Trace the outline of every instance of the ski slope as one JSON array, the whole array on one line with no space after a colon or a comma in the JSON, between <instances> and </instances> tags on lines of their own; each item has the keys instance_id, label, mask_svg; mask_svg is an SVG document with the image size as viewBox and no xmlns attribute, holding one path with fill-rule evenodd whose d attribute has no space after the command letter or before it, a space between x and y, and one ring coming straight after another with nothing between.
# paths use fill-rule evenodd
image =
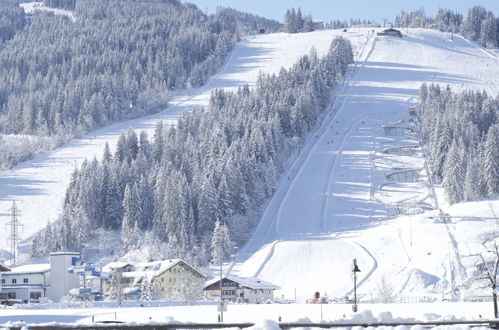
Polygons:
<instances>
[{"instance_id":1,"label":"ski slope","mask_svg":"<svg viewBox=\"0 0 499 330\"><path fill-rule=\"evenodd\" d=\"M314 46L320 55L326 52L332 39L339 34L350 38L355 48L356 62L351 68L346 81L333 92L333 102L317 130L290 162L289 170L283 174L274 196L266 205L261 220L252 237L226 271L245 276L257 276L281 286L279 294L302 301L318 290L332 297L342 297L352 293L351 262L356 257L361 271L358 275L359 297L365 301L373 297L382 279L386 278L397 295L417 296L430 295L449 298L459 288L462 293L473 288L465 284L475 268L472 255L482 251L484 238L499 227L494 214L499 213L498 201L465 203L449 207L437 188L439 207L452 216L465 215L469 218L450 218L443 222L437 210L414 215L395 216L396 205L407 207L436 206L435 197L426 177L421 148L402 156L382 152L392 147L418 145L417 135L408 133L398 136L387 136L381 125L399 125L410 126L407 108L416 104L419 85L424 81L451 85L454 89L473 88L484 89L493 95L498 92L499 63L494 55L457 36L451 40L449 34L415 29L404 31L408 36L403 39L373 36L369 29L352 29L345 33L337 31L319 31L303 34L280 34L260 35L244 39L234 49L223 68L201 88L181 92L174 96L168 109L158 114L106 127L0 174L0 248L8 251L8 210L15 199L21 210L23 252L28 253L31 236L59 215L71 172L85 159L99 158L106 142L113 148L121 132L131 128L152 132L158 120L173 124L182 112L207 105L211 91L216 88L235 89L243 84L254 85L260 72L277 73L282 66L289 67ZM414 182L387 181L385 174L401 169L418 169L418 179Z\"/></svg>"},{"instance_id":2,"label":"ski slope","mask_svg":"<svg viewBox=\"0 0 499 330\"><path fill-rule=\"evenodd\" d=\"M424 81L451 85L453 89L474 88L486 90L494 95L498 91L499 63L496 57L459 37L450 40L449 35L440 32L410 29L406 38L372 37L364 44L346 82L334 92L335 99L316 134L311 136L282 179L279 188L265 210L260 224L229 270L244 276L256 276L281 286L280 296L303 301L317 291L332 297L343 297L353 292L352 261L355 257L361 270L358 274L358 286L361 299L367 300L375 298L383 278L387 280L397 296L443 296L449 299L459 291L466 295L474 294L468 280L475 269L476 254L484 250L481 244L490 233L498 234L499 224L493 214L499 207L498 201L492 201L480 212L475 212L473 221L465 218L440 220L437 210L410 216L394 216L397 207L424 212L426 207L437 206L423 169L424 161L421 149L402 156L383 153L389 147L418 145L418 135L407 132L400 136L387 136L381 125L409 125L408 107L416 105L419 86ZM414 182L387 181L384 174L401 168L418 170L419 178ZM446 212L456 215L455 208L446 205Z\"/></svg>"},{"instance_id":3,"label":"ski slope","mask_svg":"<svg viewBox=\"0 0 499 330\"><path fill-rule=\"evenodd\" d=\"M76 139L56 150L39 156L33 160L21 164L8 171L0 173L0 259L9 259L9 229L5 224L10 221L9 211L15 199L21 212L20 220L23 225L20 232L22 240L20 249L25 255L29 253L29 243L32 235L46 226L48 222L55 221L62 210L62 205L66 188L69 183L71 174L85 159L100 158L106 142L114 149L121 133L130 128L147 131L151 137L155 126L161 120L167 124L174 123L182 112L208 105L210 94L216 88L236 89L244 84L254 85L260 72L278 73L281 67L290 67L303 55L309 53L311 48L315 47L319 55L326 54L332 39L342 32L334 31L318 31L306 35L272 34L255 36L246 38L236 45L220 72L214 76L201 88L179 92L170 102L170 106L161 113L109 126L93 132L81 138ZM354 43L360 44L364 41L365 30L348 33Z\"/></svg>"}]
</instances>

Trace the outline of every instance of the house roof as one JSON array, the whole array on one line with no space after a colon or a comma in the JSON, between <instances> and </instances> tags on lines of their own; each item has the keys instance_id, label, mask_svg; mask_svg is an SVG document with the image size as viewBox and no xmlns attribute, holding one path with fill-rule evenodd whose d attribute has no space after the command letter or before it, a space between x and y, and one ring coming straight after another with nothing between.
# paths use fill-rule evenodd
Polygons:
<instances>
[{"instance_id":1,"label":"house roof","mask_svg":"<svg viewBox=\"0 0 499 330\"><path fill-rule=\"evenodd\" d=\"M80 256L80 253L76 252L62 251L58 251L60 252L51 252L50 255L65 255L76 256Z\"/></svg>"},{"instance_id":2,"label":"house roof","mask_svg":"<svg viewBox=\"0 0 499 330\"><path fill-rule=\"evenodd\" d=\"M205 276L195 268L190 265L181 259L166 259L162 260L140 263L135 265L136 271L139 272L147 272L155 276L159 276L161 275L178 264L181 263L187 266L199 274L204 277Z\"/></svg>"},{"instance_id":3,"label":"house roof","mask_svg":"<svg viewBox=\"0 0 499 330\"><path fill-rule=\"evenodd\" d=\"M48 264L31 264L27 265L19 266L12 268L10 272L4 274L4 276L7 275L29 274L38 273L44 273L50 271L50 264L46 263Z\"/></svg>"},{"instance_id":4,"label":"house roof","mask_svg":"<svg viewBox=\"0 0 499 330\"><path fill-rule=\"evenodd\" d=\"M226 276L222 278L235 282L239 284L239 286L244 287L255 290L256 289L280 289L280 287L269 282L267 282L255 277L242 277L230 276ZM205 283L205 288L211 285L220 281L220 278L215 278Z\"/></svg>"},{"instance_id":5,"label":"house roof","mask_svg":"<svg viewBox=\"0 0 499 330\"><path fill-rule=\"evenodd\" d=\"M103 267L103 272L111 272L115 269L119 268L123 268L127 266L133 266L133 271L128 272L124 272L120 275L125 278L133 278L133 284L135 285L141 281L143 277L144 278L152 279L161 275L175 266L181 263L185 265L189 268L203 277L206 277L195 268L191 266L181 259L167 259L161 260L148 262L138 263L134 265L124 262L112 262L108 264Z\"/></svg>"},{"instance_id":6,"label":"house roof","mask_svg":"<svg viewBox=\"0 0 499 330\"><path fill-rule=\"evenodd\" d=\"M119 269L124 268L128 266L132 266L132 264L125 262L111 262L102 267L102 271L105 272L111 272L115 270L115 269Z\"/></svg>"},{"instance_id":7,"label":"house roof","mask_svg":"<svg viewBox=\"0 0 499 330\"><path fill-rule=\"evenodd\" d=\"M6 272L11 271L11 269L4 265L0 263L0 272Z\"/></svg>"}]
</instances>

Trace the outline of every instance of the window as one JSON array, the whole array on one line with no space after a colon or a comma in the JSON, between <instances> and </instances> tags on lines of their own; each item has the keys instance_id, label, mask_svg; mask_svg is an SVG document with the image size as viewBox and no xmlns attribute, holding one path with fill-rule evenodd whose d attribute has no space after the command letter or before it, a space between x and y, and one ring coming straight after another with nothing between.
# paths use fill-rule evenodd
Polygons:
<instances>
[{"instance_id":1,"label":"window","mask_svg":"<svg viewBox=\"0 0 499 330\"><path fill-rule=\"evenodd\" d=\"M28 283L28 278L23 278L23 283Z\"/></svg>"},{"instance_id":2,"label":"window","mask_svg":"<svg viewBox=\"0 0 499 330\"><path fill-rule=\"evenodd\" d=\"M5 279L2 279L1 282L3 284L5 284Z\"/></svg>"},{"instance_id":3,"label":"window","mask_svg":"<svg viewBox=\"0 0 499 330\"><path fill-rule=\"evenodd\" d=\"M41 292L30 292L30 300L33 301L39 301L41 297Z\"/></svg>"},{"instance_id":4,"label":"window","mask_svg":"<svg viewBox=\"0 0 499 330\"><path fill-rule=\"evenodd\" d=\"M17 282L17 279L14 278L10 281L14 284L18 283Z\"/></svg>"}]
</instances>

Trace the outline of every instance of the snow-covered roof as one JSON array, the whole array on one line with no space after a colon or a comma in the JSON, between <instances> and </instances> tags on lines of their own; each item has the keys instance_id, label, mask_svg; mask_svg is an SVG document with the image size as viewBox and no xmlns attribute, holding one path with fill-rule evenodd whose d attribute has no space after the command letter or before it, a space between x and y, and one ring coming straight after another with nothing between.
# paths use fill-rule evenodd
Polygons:
<instances>
[{"instance_id":1,"label":"snow-covered roof","mask_svg":"<svg viewBox=\"0 0 499 330\"><path fill-rule=\"evenodd\" d=\"M243 277L229 276L225 276L222 278L238 283L242 287L246 287L250 289L280 289L280 287L269 282L267 282L255 277ZM205 283L205 288L219 281L219 278L214 278Z\"/></svg>"},{"instance_id":2,"label":"snow-covered roof","mask_svg":"<svg viewBox=\"0 0 499 330\"><path fill-rule=\"evenodd\" d=\"M149 275L151 274L154 276L159 276L173 267L178 264L182 263L186 265L190 268L202 275L199 271L195 268L191 266L181 259L166 259L162 260L140 263L135 265L136 271L146 272L148 273L148 277L153 277Z\"/></svg>"},{"instance_id":3,"label":"snow-covered roof","mask_svg":"<svg viewBox=\"0 0 499 330\"><path fill-rule=\"evenodd\" d=\"M152 271L157 276L161 274L170 269L183 260L179 259L164 259L166 260L161 260L148 262L140 263L136 265L136 270L139 271L146 272L150 272Z\"/></svg>"},{"instance_id":4,"label":"snow-covered roof","mask_svg":"<svg viewBox=\"0 0 499 330\"><path fill-rule=\"evenodd\" d=\"M190 268L197 272L202 276L204 275L181 259L164 259L166 260L161 260L132 264L124 262L112 262L104 266L102 270L104 272L111 272L115 269L123 268L127 266L133 266L133 271L126 272L122 272L121 276L125 278L134 278L133 284L135 285L143 278L153 279L153 278L161 275L176 265L182 263L186 265Z\"/></svg>"},{"instance_id":5,"label":"snow-covered roof","mask_svg":"<svg viewBox=\"0 0 499 330\"><path fill-rule=\"evenodd\" d=\"M11 269L4 265L0 263L0 272L6 272L11 270Z\"/></svg>"},{"instance_id":6,"label":"snow-covered roof","mask_svg":"<svg viewBox=\"0 0 499 330\"><path fill-rule=\"evenodd\" d=\"M11 271L4 274L5 275L29 274L32 273L43 273L49 271L50 271L50 265L51 264L48 263L44 264L33 264L25 265L14 267Z\"/></svg>"},{"instance_id":7,"label":"snow-covered roof","mask_svg":"<svg viewBox=\"0 0 499 330\"><path fill-rule=\"evenodd\" d=\"M115 269L119 269L123 268L127 266L131 266L131 264L126 262L111 262L102 267L102 271L105 272L111 272L115 270Z\"/></svg>"},{"instance_id":8,"label":"snow-covered roof","mask_svg":"<svg viewBox=\"0 0 499 330\"><path fill-rule=\"evenodd\" d=\"M62 251L58 251L60 252L51 252L50 255L69 255L73 256L75 255L79 256L81 254L77 252Z\"/></svg>"}]
</instances>

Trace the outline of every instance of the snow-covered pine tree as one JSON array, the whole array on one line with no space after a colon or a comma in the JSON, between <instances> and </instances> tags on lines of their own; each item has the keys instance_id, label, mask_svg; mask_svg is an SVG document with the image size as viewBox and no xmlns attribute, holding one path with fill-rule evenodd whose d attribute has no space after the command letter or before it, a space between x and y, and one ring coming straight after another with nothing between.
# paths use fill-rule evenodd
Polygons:
<instances>
[{"instance_id":1,"label":"snow-covered pine tree","mask_svg":"<svg viewBox=\"0 0 499 330\"><path fill-rule=\"evenodd\" d=\"M486 185L486 192L488 196L493 197L499 195L499 124L494 124L496 125L490 127L487 136L485 144L484 153L484 158L482 163L483 169L484 180Z\"/></svg>"},{"instance_id":2,"label":"snow-covered pine tree","mask_svg":"<svg viewBox=\"0 0 499 330\"><path fill-rule=\"evenodd\" d=\"M443 185L446 189L448 199L451 204L457 203L463 200L464 194L463 187L464 189L464 180L465 170L462 163L462 159L460 147L454 140L449 150L448 154L445 160L443 170Z\"/></svg>"},{"instance_id":3,"label":"snow-covered pine tree","mask_svg":"<svg viewBox=\"0 0 499 330\"><path fill-rule=\"evenodd\" d=\"M228 226L217 220L215 223L215 227L213 233L211 241L212 255L212 262L215 264L219 264L226 258L231 255L232 251L232 247L235 245L231 241L229 234Z\"/></svg>"},{"instance_id":4,"label":"snow-covered pine tree","mask_svg":"<svg viewBox=\"0 0 499 330\"><path fill-rule=\"evenodd\" d=\"M476 151L473 151L468 158L468 162L466 168L466 172L464 184L464 195L463 193L464 200L469 201L474 199L479 196L479 191L478 186L479 178L480 160L478 156Z\"/></svg>"},{"instance_id":5,"label":"snow-covered pine tree","mask_svg":"<svg viewBox=\"0 0 499 330\"><path fill-rule=\"evenodd\" d=\"M138 227L138 220L140 217L140 196L138 195L138 191L137 184L134 184L131 189L129 185L126 186L125 191L123 202L123 208L124 212L121 230L121 235L122 247L124 251L128 251L132 249L137 246L138 241L140 237L140 231Z\"/></svg>"}]
</instances>

